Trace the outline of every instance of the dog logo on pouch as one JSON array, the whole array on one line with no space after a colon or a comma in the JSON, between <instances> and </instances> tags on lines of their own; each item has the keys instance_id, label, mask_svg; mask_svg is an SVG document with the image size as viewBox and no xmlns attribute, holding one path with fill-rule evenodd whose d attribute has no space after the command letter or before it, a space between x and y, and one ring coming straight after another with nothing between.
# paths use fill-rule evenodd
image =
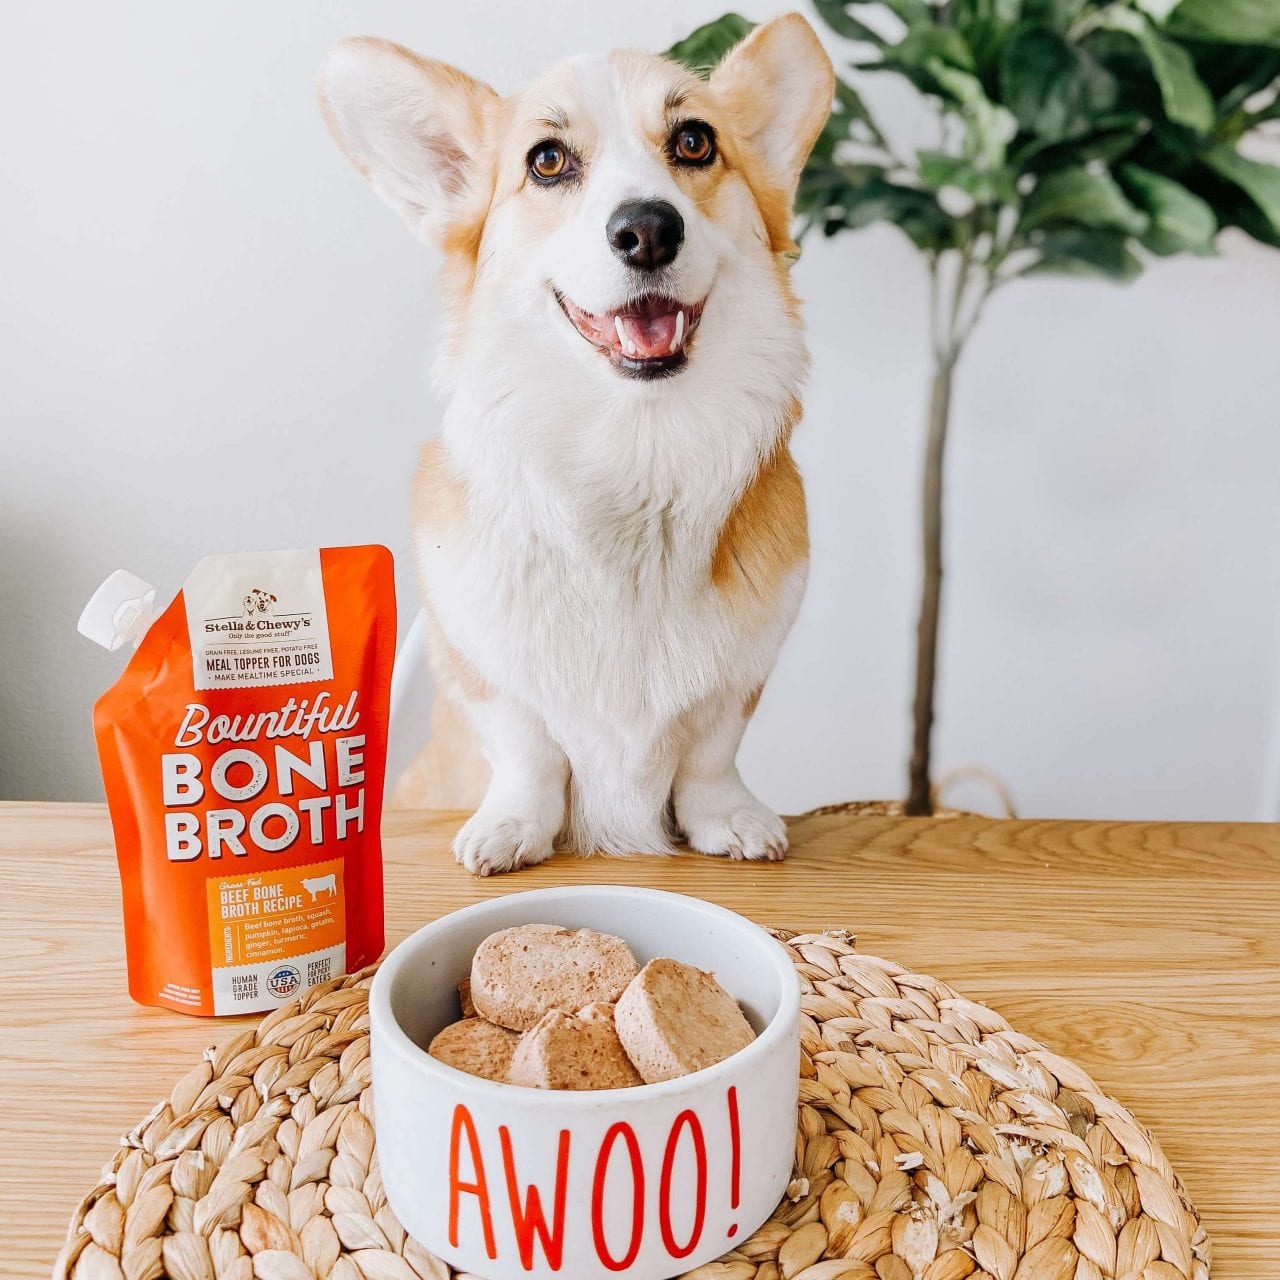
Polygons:
<instances>
[{"instance_id":1,"label":"dog logo on pouch","mask_svg":"<svg viewBox=\"0 0 1280 1280\"><path fill-rule=\"evenodd\" d=\"M273 971L266 979L266 985L269 992L277 998L282 999L288 998L297 992L301 985L301 975L298 969L289 965L282 965Z\"/></svg>"},{"instance_id":2,"label":"dog logo on pouch","mask_svg":"<svg viewBox=\"0 0 1280 1280\"><path fill-rule=\"evenodd\" d=\"M277 596L254 586L243 599L244 614L246 618L267 617L273 617Z\"/></svg>"},{"instance_id":3,"label":"dog logo on pouch","mask_svg":"<svg viewBox=\"0 0 1280 1280\"><path fill-rule=\"evenodd\" d=\"M295 638L309 632L313 626L313 613L307 610L291 611L287 600L285 609L281 611L278 595L256 585L250 586L239 602L240 612L204 616L203 628L206 635L220 637L221 642L257 644L261 642Z\"/></svg>"}]
</instances>

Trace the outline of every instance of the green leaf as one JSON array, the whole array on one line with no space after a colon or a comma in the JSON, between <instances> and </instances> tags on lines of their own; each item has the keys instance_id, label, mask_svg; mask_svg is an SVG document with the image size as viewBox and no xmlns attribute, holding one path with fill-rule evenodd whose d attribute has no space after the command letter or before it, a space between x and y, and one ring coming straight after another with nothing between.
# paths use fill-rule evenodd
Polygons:
<instances>
[{"instance_id":1,"label":"green leaf","mask_svg":"<svg viewBox=\"0 0 1280 1280\"><path fill-rule=\"evenodd\" d=\"M1011 34L1015 31L1022 13L1023 0L953 0L950 9L951 21L962 36L971 51L984 83L988 83Z\"/></svg>"},{"instance_id":2,"label":"green leaf","mask_svg":"<svg viewBox=\"0 0 1280 1280\"><path fill-rule=\"evenodd\" d=\"M1079 18L1089 3L1089 0L1024 0L1023 17L1028 26L1047 28L1061 34L1065 34Z\"/></svg>"},{"instance_id":3,"label":"green leaf","mask_svg":"<svg viewBox=\"0 0 1280 1280\"><path fill-rule=\"evenodd\" d=\"M858 184L845 187L827 211L823 232L830 237L841 230L862 228L877 221L886 221L898 227L921 249L938 250L953 247L961 237L956 221L941 208L932 193L897 184L877 174Z\"/></svg>"},{"instance_id":4,"label":"green leaf","mask_svg":"<svg viewBox=\"0 0 1280 1280\"><path fill-rule=\"evenodd\" d=\"M1225 144L1221 144L1208 150L1203 156L1204 161L1213 171L1247 196L1265 228L1269 229L1272 237L1280 237L1280 167L1247 158ZM1260 239L1269 237L1259 235L1245 221L1235 220Z\"/></svg>"},{"instance_id":5,"label":"green leaf","mask_svg":"<svg viewBox=\"0 0 1280 1280\"><path fill-rule=\"evenodd\" d=\"M1017 134L1017 122L1010 111L990 101L976 76L932 58L926 68L952 100L959 105L961 116L966 126L965 153L980 168L991 169L1001 166L1005 158L1007 145Z\"/></svg>"},{"instance_id":6,"label":"green leaf","mask_svg":"<svg viewBox=\"0 0 1280 1280\"><path fill-rule=\"evenodd\" d=\"M952 67L972 74L975 70L972 53L958 32L953 28L931 26L910 31L902 40L884 50L877 62L860 64L863 70L894 70L908 78L922 92L959 101L940 81L935 74L937 66Z\"/></svg>"},{"instance_id":7,"label":"green leaf","mask_svg":"<svg viewBox=\"0 0 1280 1280\"><path fill-rule=\"evenodd\" d=\"M1018 274L1025 275L1051 274L1107 278L1119 282L1131 281L1143 272L1142 262L1129 250L1124 234L1083 227L1064 227L1038 236L1034 245L1041 255L1037 261Z\"/></svg>"},{"instance_id":8,"label":"green leaf","mask_svg":"<svg viewBox=\"0 0 1280 1280\"><path fill-rule=\"evenodd\" d=\"M1188 46L1200 77L1218 101L1218 113L1220 117L1230 116L1255 94L1280 82L1280 48L1196 42Z\"/></svg>"},{"instance_id":9,"label":"green leaf","mask_svg":"<svg viewBox=\"0 0 1280 1280\"><path fill-rule=\"evenodd\" d=\"M1111 110L1117 98L1117 84L1111 73L1086 50L1072 46L1060 36L1047 30L1022 29L1005 49L1000 71L1000 95L1023 129L1045 140L1057 141L1088 134L1097 117Z\"/></svg>"},{"instance_id":10,"label":"green leaf","mask_svg":"<svg viewBox=\"0 0 1280 1280\"><path fill-rule=\"evenodd\" d=\"M952 19L960 30L968 23L981 22L1011 30L1023 17L1024 0L954 0L952 7Z\"/></svg>"},{"instance_id":11,"label":"green leaf","mask_svg":"<svg viewBox=\"0 0 1280 1280\"><path fill-rule=\"evenodd\" d=\"M1183 128L1162 120L1152 121L1142 141L1127 158L1146 167L1166 174L1180 181L1185 181L1184 174L1199 162L1199 157L1205 146L1204 141Z\"/></svg>"},{"instance_id":12,"label":"green leaf","mask_svg":"<svg viewBox=\"0 0 1280 1280\"><path fill-rule=\"evenodd\" d=\"M933 24L936 20L935 10L927 0L879 0L910 28Z\"/></svg>"},{"instance_id":13,"label":"green leaf","mask_svg":"<svg viewBox=\"0 0 1280 1280\"><path fill-rule=\"evenodd\" d=\"M1178 37L1254 45L1280 45L1280 7L1272 0L1182 0L1170 14L1167 24L1168 31Z\"/></svg>"},{"instance_id":14,"label":"green leaf","mask_svg":"<svg viewBox=\"0 0 1280 1280\"><path fill-rule=\"evenodd\" d=\"M721 17L699 27L688 36L675 44L667 51L667 55L705 77L723 59L725 55L753 29L755 24L735 13L727 13Z\"/></svg>"},{"instance_id":15,"label":"green leaf","mask_svg":"<svg viewBox=\"0 0 1280 1280\"><path fill-rule=\"evenodd\" d=\"M1114 110L1139 114L1150 122L1168 122L1161 91L1144 50L1131 35L1108 29L1092 29L1084 37L1079 44L1114 77L1117 85L1117 102Z\"/></svg>"},{"instance_id":16,"label":"green leaf","mask_svg":"<svg viewBox=\"0 0 1280 1280\"><path fill-rule=\"evenodd\" d=\"M1142 238L1143 246L1162 256L1186 251L1201 255L1214 253L1214 238L1218 229L1218 219L1212 207L1204 200L1173 179L1134 164L1128 164L1120 170L1119 177L1121 184L1134 203L1148 215L1149 225Z\"/></svg>"},{"instance_id":17,"label":"green leaf","mask_svg":"<svg viewBox=\"0 0 1280 1280\"><path fill-rule=\"evenodd\" d=\"M924 184L936 192L949 187L959 188L980 204L1013 203L1017 199L1015 175L1010 169L979 169L967 158L940 151L922 150L917 153L917 168Z\"/></svg>"},{"instance_id":18,"label":"green leaf","mask_svg":"<svg viewBox=\"0 0 1280 1280\"><path fill-rule=\"evenodd\" d=\"M811 152L810 167L817 167L836 162L839 145L847 140L878 146L882 149L888 144L857 90L838 77L835 84L835 99L833 108Z\"/></svg>"},{"instance_id":19,"label":"green leaf","mask_svg":"<svg viewBox=\"0 0 1280 1280\"><path fill-rule=\"evenodd\" d=\"M802 172L794 204L795 212L810 226L816 224L824 226L833 220L838 221L843 217L844 210L859 198L859 192L870 182L887 177L885 167L878 165L833 165L815 166L809 163Z\"/></svg>"},{"instance_id":20,"label":"green leaf","mask_svg":"<svg viewBox=\"0 0 1280 1280\"><path fill-rule=\"evenodd\" d=\"M1172 12L1181 0L1135 0L1136 7L1147 15L1157 26L1163 26Z\"/></svg>"},{"instance_id":21,"label":"green leaf","mask_svg":"<svg viewBox=\"0 0 1280 1280\"><path fill-rule=\"evenodd\" d=\"M975 66L971 51L961 35L954 28L930 26L910 31L891 51L901 61L923 66L936 60L965 71L974 72Z\"/></svg>"},{"instance_id":22,"label":"green leaf","mask_svg":"<svg viewBox=\"0 0 1280 1280\"><path fill-rule=\"evenodd\" d=\"M1169 119L1201 133L1209 133L1214 126L1216 115L1213 97L1197 73L1190 54L1185 48L1160 34L1142 14L1136 11L1114 7L1106 11L1101 23L1101 28L1132 37L1144 54L1159 89L1165 112Z\"/></svg>"},{"instance_id":23,"label":"green leaf","mask_svg":"<svg viewBox=\"0 0 1280 1280\"><path fill-rule=\"evenodd\" d=\"M910 30L919 27L933 27L935 20L934 11L927 0L814 0L814 7L822 18L834 31L849 38L882 44L887 43L886 39L862 21L855 13L854 9L881 8L889 9Z\"/></svg>"},{"instance_id":24,"label":"green leaf","mask_svg":"<svg viewBox=\"0 0 1280 1280\"><path fill-rule=\"evenodd\" d=\"M968 191L967 179L975 172L971 163L965 158L955 156L949 153L935 150L921 150L916 153L917 168L923 182L935 191L947 186L955 186Z\"/></svg>"},{"instance_id":25,"label":"green leaf","mask_svg":"<svg viewBox=\"0 0 1280 1280\"><path fill-rule=\"evenodd\" d=\"M1049 173L1040 179L1026 202L1018 229L1024 232L1063 223L1074 223L1088 228L1112 230L1129 235L1140 235L1147 227L1147 217L1130 203L1109 173L1080 168L1070 168Z\"/></svg>"},{"instance_id":26,"label":"green leaf","mask_svg":"<svg viewBox=\"0 0 1280 1280\"><path fill-rule=\"evenodd\" d=\"M1248 129L1262 123L1280 118L1280 95L1276 96L1268 104L1248 113L1246 119Z\"/></svg>"},{"instance_id":27,"label":"green leaf","mask_svg":"<svg viewBox=\"0 0 1280 1280\"><path fill-rule=\"evenodd\" d=\"M814 6L819 15L828 26L839 35L858 42L871 43L883 47L888 41L873 28L868 26L851 12L853 6L846 0L814 0Z\"/></svg>"}]
</instances>

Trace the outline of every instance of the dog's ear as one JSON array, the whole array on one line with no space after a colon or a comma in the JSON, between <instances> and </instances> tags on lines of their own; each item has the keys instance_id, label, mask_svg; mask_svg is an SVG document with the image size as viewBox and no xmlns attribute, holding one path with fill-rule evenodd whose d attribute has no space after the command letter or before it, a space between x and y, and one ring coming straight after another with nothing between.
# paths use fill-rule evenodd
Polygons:
<instances>
[{"instance_id":1,"label":"dog's ear","mask_svg":"<svg viewBox=\"0 0 1280 1280\"><path fill-rule=\"evenodd\" d=\"M748 145L773 184L787 195L788 203L794 195L801 170L832 108L835 77L831 60L808 22L798 13L786 13L759 26L730 51L711 76L710 85L729 106L740 141Z\"/></svg>"},{"instance_id":2,"label":"dog's ear","mask_svg":"<svg viewBox=\"0 0 1280 1280\"><path fill-rule=\"evenodd\" d=\"M446 64L426 59L399 45L369 36L341 41L326 58L319 75L319 99L326 122L338 145L383 199L399 212L414 232L433 240L470 199L480 196L480 161L499 98L491 88Z\"/></svg>"}]
</instances>

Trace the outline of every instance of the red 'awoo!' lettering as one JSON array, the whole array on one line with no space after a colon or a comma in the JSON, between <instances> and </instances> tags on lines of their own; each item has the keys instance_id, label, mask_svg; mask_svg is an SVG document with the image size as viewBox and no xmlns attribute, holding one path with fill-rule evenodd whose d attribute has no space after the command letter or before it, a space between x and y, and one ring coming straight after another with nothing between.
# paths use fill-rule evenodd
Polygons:
<instances>
[{"instance_id":1,"label":"red 'awoo!' lettering","mask_svg":"<svg viewBox=\"0 0 1280 1280\"><path fill-rule=\"evenodd\" d=\"M465 1218L477 1225L489 1260L498 1259L496 1217L508 1216L522 1268L533 1270L540 1252L549 1270L560 1271L564 1258L568 1187L571 1162L586 1160L591 1168L590 1225L593 1248L601 1265L613 1272L626 1271L638 1256L648 1231L659 1230L666 1252L676 1262L689 1256L699 1246L705 1230L712 1171L703 1124L695 1110L683 1110L671 1121L658 1169L647 1171L639 1139L630 1123L616 1122L608 1128L594 1150L576 1149L571 1131L563 1128L558 1134L553 1184L548 1187L522 1184L512 1134L506 1125L497 1126L502 1175L486 1169L475 1121L469 1109L460 1102L453 1110L449 1146L448 1241L458 1249ZM713 1171L726 1176L726 1199L731 1209L738 1208L741 1161L737 1090L731 1086L726 1093L730 1147L726 1168ZM608 1237L605 1218L606 1196L628 1206L628 1228ZM693 1171L691 1196L676 1190L677 1165ZM656 1212L651 1212L646 1188L656 1183ZM735 1223L725 1233L730 1239L738 1231Z\"/></svg>"}]
</instances>

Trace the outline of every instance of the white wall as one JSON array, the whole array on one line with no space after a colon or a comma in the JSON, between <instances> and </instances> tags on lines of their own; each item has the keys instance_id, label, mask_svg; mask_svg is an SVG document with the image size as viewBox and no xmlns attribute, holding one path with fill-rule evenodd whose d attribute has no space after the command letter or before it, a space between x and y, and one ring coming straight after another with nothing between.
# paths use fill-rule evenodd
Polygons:
<instances>
[{"instance_id":1,"label":"white wall","mask_svg":"<svg viewBox=\"0 0 1280 1280\"><path fill-rule=\"evenodd\" d=\"M440 416L424 373L438 328L434 263L358 180L327 139L312 101L313 70L334 39L363 30L391 36L508 86L563 54L636 42L658 47L726 6L726 0L657 0L644 8L579 0L448 5L287 1L180 4L31 4L9 17L0 66L4 145L0 528L0 796L83 798L100 794L88 710L121 665L74 634L80 604L110 568L129 566L171 593L202 553L380 539L400 554L404 605L414 599L406 549L410 466ZM942 768L979 761L1006 778L1024 814L1256 819L1274 813L1280 692L1280 257L1234 241L1220 261L1166 263L1126 290L1080 282L1023 283L998 300L961 373L949 483L950 536L938 756ZM813 505L814 566L807 604L743 749L748 777L783 809L902 790L916 573L916 490L925 376L922 265L898 232L880 227L833 243L809 242L796 274L810 322L816 369L797 446ZM884 80L870 90L894 114L902 104Z\"/></svg>"}]
</instances>

